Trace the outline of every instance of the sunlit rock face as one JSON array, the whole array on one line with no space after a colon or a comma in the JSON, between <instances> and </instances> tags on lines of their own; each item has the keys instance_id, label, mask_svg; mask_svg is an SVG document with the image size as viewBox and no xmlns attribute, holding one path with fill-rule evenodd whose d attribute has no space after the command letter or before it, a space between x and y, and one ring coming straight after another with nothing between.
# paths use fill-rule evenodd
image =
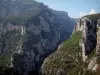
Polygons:
<instances>
[{"instance_id":1,"label":"sunlit rock face","mask_svg":"<svg viewBox=\"0 0 100 75\"><path fill-rule=\"evenodd\" d=\"M96 28L97 26L96 31L97 29L96 34L97 35L96 38L97 36L96 41L97 41L96 45L96 49L95 56L90 62L88 67L89 69L89 65L91 67L90 70L92 70L94 72L98 72L100 69L100 19L98 19L97 21Z\"/></svg>"},{"instance_id":2,"label":"sunlit rock face","mask_svg":"<svg viewBox=\"0 0 100 75\"><path fill-rule=\"evenodd\" d=\"M84 25L83 30L83 40L85 47L85 53L86 55L91 52L92 49L95 48L96 44L96 21L92 21L87 18L88 19L83 18L82 21Z\"/></svg>"},{"instance_id":3,"label":"sunlit rock face","mask_svg":"<svg viewBox=\"0 0 100 75\"><path fill-rule=\"evenodd\" d=\"M96 48L97 60L100 61L100 19L98 19L97 24L97 43Z\"/></svg>"},{"instance_id":4,"label":"sunlit rock face","mask_svg":"<svg viewBox=\"0 0 100 75\"><path fill-rule=\"evenodd\" d=\"M78 31L82 31L82 40L79 42L81 43L82 51L83 60L84 62L87 58L87 55L92 52L92 51L96 46L97 39L96 38L96 31L97 21L89 19L88 17L82 17L78 22L75 28L74 27L74 31L73 34Z\"/></svg>"},{"instance_id":5,"label":"sunlit rock face","mask_svg":"<svg viewBox=\"0 0 100 75\"><path fill-rule=\"evenodd\" d=\"M93 21L86 17L85 17L81 19L81 22L83 26L82 37L82 38L84 45L84 55L87 55L91 52L93 52L91 51L95 48L96 44L96 21Z\"/></svg>"},{"instance_id":6,"label":"sunlit rock face","mask_svg":"<svg viewBox=\"0 0 100 75\"><path fill-rule=\"evenodd\" d=\"M78 22L77 26L78 25L76 28L77 28L76 31L82 31L82 41L81 39L79 43L82 48L82 57L84 62L87 62L88 60L88 55L92 53L90 52L94 52L92 51L96 52L93 54L97 56L93 57L92 56L88 66L88 70L97 71L98 67L99 69L100 55L100 40L99 42L100 38L100 35L99 37L100 33L100 29L99 31L100 27L100 19L94 20L92 20L86 17L85 17L81 18L80 22L81 20L80 25ZM81 28L82 25L82 30L80 30Z\"/></svg>"}]
</instances>

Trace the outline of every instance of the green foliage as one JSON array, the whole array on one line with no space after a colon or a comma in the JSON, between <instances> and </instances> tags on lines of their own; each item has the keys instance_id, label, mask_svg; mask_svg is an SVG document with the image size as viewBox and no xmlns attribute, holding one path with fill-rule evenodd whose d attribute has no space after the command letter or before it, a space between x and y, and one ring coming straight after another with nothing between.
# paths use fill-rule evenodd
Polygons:
<instances>
[{"instance_id":1,"label":"green foliage","mask_svg":"<svg viewBox=\"0 0 100 75\"><path fill-rule=\"evenodd\" d=\"M14 16L2 17L0 18L0 22L3 22L4 23L8 21L15 25L19 25L22 24L27 21L33 18L35 18L35 16L37 16L41 13L41 9L39 8L38 8L33 11L26 12L22 14Z\"/></svg>"},{"instance_id":2,"label":"green foliage","mask_svg":"<svg viewBox=\"0 0 100 75\"><path fill-rule=\"evenodd\" d=\"M100 13L96 14L95 14L84 16L86 17L90 18L89 19L97 21L100 17Z\"/></svg>"},{"instance_id":3,"label":"green foliage","mask_svg":"<svg viewBox=\"0 0 100 75\"><path fill-rule=\"evenodd\" d=\"M96 27L96 31L100 30L99 29L99 27Z\"/></svg>"},{"instance_id":4,"label":"green foliage","mask_svg":"<svg viewBox=\"0 0 100 75\"><path fill-rule=\"evenodd\" d=\"M65 41L62 47L62 50L66 50L71 52L72 50L72 53L74 48L74 52L77 52L78 50L78 53L80 49L79 42L82 37L81 34L81 32L76 32L76 33L72 35L72 36L69 40Z\"/></svg>"},{"instance_id":5,"label":"green foliage","mask_svg":"<svg viewBox=\"0 0 100 75\"><path fill-rule=\"evenodd\" d=\"M69 75L78 75L79 71L82 69L81 66L82 61L80 60L82 60L80 55L78 54L81 54L81 50L82 52L80 45L79 47L79 42L82 37L81 34L81 32L76 32L76 33L72 35L72 36L69 40L65 41L62 47L57 51L51 55L50 55L48 59L49 59L48 62L47 62L44 64L46 69L51 70L52 70L52 74L54 70L55 73L55 69L58 70L59 69L63 69L61 70L65 71L65 73L61 75L67 75L69 73L71 73ZM75 74L71 74L72 72ZM80 69L79 67L80 65ZM76 73L74 73L75 71ZM52 75L54 75L53 73Z\"/></svg>"},{"instance_id":6,"label":"green foliage","mask_svg":"<svg viewBox=\"0 0 100 75\"><path fill-rule=\"evenodd\" d=\"M14 69L10 68L12 62L11 58L12 58L14 52L18 50L19 48L18 49L16 48L20 45L21 47L23 43L25 37L21 35L21 34L20 30L11 30L13 31L9 31L2 33L1 32L0 39L0 47L1 51L3 51L0 55L0 75L13 75L12 72L13 74L13 70ZM16 75L18 75L17 73Z\"/></svg>"},{"instance_id":7,"label":"green foliage","mask_svg":"<svg viewBox=\"0 0 100 75\"><path fill-rule=\"evenodd\" d=\"M11 65L11 53L2 53L4 54L0 54L0 67L6 67Z\"/></svg>"},{"instance_id":8,"label":"green foliage","mask_svg":"<svg viewBox=\"0 0 100 75\"><path fill-rule=\"evenodd\" d=\"M8 31L4 33L1 33L0 40L0 46L2 53L0 55L0 67L9 67L7 66L11 65L11 57L13 53L13 52L17 51L17 48L16 47L22 44L20 43L23 43L23 37L20 32L21 31L13 30L12 31Z\"/></svg>"},{"instance_id":9,"label":"green foliage","mask_svg":"<svg viewBox=\"0 0 100 75\"><path fill-rule=\"evenodd\" d=\"M81 50L82 51L81 47L79 46L79 42L81 38L82 40L82 35L81 35L82 33L78 31L77 33L76 31L75 35L74 33L70 39L65 41L60 49L48 57L48 61L47 61L43 64L45 65L44 68L49 71L47 72L48 74L50 69L51 73L51 74L48 75L55 75L59 69L62 71L61 74L58 75L94 75L96 74L89 71L87 71L87 66L88 68L89 61L85 62L82 61L81 52L82 54ZM88 55L90 60L91 57L95 57L96 52L95 54L96 49L95 51L95 49ZM97 73L96 75L98 75Z\"/></svg>"},{"instance_id":10,"label":"green foliage","mask_svg":"<svg viewBox=\"0 0 100 75\"><path fill-rule=\"evenodd\" d=\"M89 59L92 57L96 57L96 49L97 48L93 49L93 51L88 55Z\"/></svg>"}]
</instances>

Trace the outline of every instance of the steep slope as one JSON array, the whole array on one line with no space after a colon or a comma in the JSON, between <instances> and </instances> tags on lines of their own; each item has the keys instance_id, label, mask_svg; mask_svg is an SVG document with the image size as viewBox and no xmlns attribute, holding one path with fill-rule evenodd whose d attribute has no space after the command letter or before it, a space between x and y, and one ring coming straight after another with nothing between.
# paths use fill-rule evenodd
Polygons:
<instances>
[{"instance_id":1,"label":"steep slope","mask_svg":"<svg viewBox=\"0 0 100 75\"><path fill-rule=\"evenodd\" d=\"M81 37L81 32L76 32L69 40L64 42L61 46L56 52L52 54L45 60L43 65L42 66L42 70L43 68L42 72L46 75L67 75L67 74L72 75L70 74L68 74L70 73L68 72L72 70L77 68L75 67L79 67L81 64L79 63L83 62L81 60L81 47L79 45L79 40L80 40L82 36ZM76 71L72 74L75 75L77 75L77 73L75 73ZM70 72L71 74L73 72Z\"/></svg>"},{"instance_id":2,"label":"steep slope","mask_svg":"<svg viewBox=\"0 0 100 75\"><path fill-rule=\"evenodd\" d=\"M65 26L65 29L66 27L68 31L72 32L74 27L75 22L76 23L75 19L71 19L73 18L69 19L68 13L67 13L63 11L59 11L53 10L51 8L51 10L58 18L60 22L58 22ZM70 24L67 25L66 21L70 23ZM60 20L61 17L62 20Z\"/></svg>"},{"instance_id":3,"label":"steep slope","mask_svg":"<svg viewBox=\"0 0 100 75\"><path fill-rule=\"evenodd\" d=\"M43 61L50 53L54 52L58 45L66 39L68 39L69 38L72 31L67 30L67 29L68 25L72 25L69 28L75 24L68 16L67 14L63 21L63 17L57 15L53 12L52 12L50 8L49 8L45 5L43 3L39 3L35 1L30 2L30 0L28 3L23 1L17 0L12 2L13 6L12 4L13 8L12 11L16 11L9 14L13 15L11 16L6 14L1 17L0 18L0 75L6 75L10 74L17 75L29 75L33 74L38 75L39 71ZM67 26L65 26L66 24ZM58 12L59 14L59 11Z\"/></svg>"},{"instance_id":4,"label":"steep slope","mask_svg":"<svg viewBox=\"0 0 100 75\"><path fill-rule=\"evenodd\" d=\"M42 74L45 75L99 75L100 73L100 64L99 66L100 62L100 46L99 42L100 44L99 37L100 39L99 33L100 21L99 17L100 19L100 14L93 14L95 15L90 15L82 17L79 21L75 27L72 35L69 40L66 41L60 45L57 51L53 53L48 57L45 60L41 68Z\"/></svg>"}]
</instances>

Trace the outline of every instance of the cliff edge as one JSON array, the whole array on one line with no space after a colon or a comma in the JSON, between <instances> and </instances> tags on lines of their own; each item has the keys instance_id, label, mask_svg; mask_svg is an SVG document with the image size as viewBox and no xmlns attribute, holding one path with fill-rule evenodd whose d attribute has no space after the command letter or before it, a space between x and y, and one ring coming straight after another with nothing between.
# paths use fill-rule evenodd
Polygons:
<instances>
[{"instance_id":1,"label":"cliff edge","mask_svg":"<svg viewBox=\"0 0 100 75\"><path fill-rule=\"evenodd\" d=\"M43 64L41 68L42 74L45 75L99 75L100 73L100 34L99 36L100 32L100 14L92 14L94 15L89 15L85 16L80 19L75 27L72 35L69 40L66 40L60 47L57 51L53 53L47 58L46 59Z\"/></svg>"}]
</instances>

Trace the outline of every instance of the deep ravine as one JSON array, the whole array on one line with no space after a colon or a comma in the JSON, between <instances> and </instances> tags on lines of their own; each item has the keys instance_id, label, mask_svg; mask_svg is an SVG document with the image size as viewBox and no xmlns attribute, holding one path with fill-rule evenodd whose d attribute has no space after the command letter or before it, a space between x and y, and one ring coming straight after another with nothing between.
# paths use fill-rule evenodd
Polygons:
<instances>
[{"instance_id":1,"label":"deep ravine","mask_svg":"<svg viewBox=\"0 0 100 75\"><path fill-rule=\"evenodd\" d=\"M40 68L45 58L50 54L56 50L57 46L65 40L69 38L71 34L74 27L75 22L74 19L73 19L69 17L67 12L62 11L58 11L51 9L47 6L42 3L30 0L27 2L24 1L26 0L15 0L17 1L8 0L7 4L6 3L4 0L0 0L3 2L2 5L5 5L5 7L2 7L2 10L0 10L0 49L0 75L6 75L10 74L17 75L29 75L36 74L38 75ZM8 10L5 10L7 5L8 9L9 8ZM12 5L8 6L10 4L9 3ZM7 13L4 13L5 12Z\"/></svg>"}]
</instances>

